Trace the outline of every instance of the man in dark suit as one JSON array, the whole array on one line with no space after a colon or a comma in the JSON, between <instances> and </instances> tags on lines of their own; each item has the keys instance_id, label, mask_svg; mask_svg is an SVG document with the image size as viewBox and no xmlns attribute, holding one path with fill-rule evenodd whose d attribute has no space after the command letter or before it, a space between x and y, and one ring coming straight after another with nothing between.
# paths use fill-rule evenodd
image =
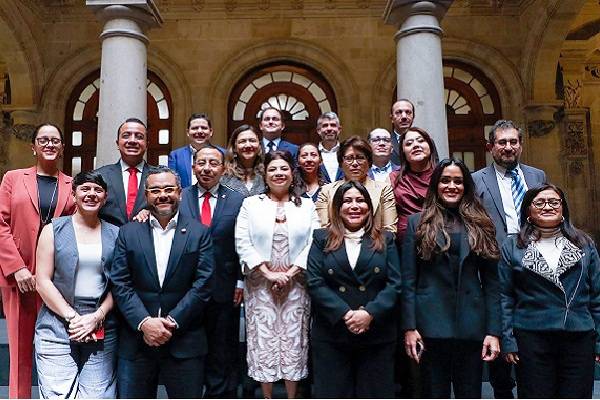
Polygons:
<instances>
[{"instance_id":1,"label":"man in dark suit","mask_svg":"<svg viewBox=\"0 0 600 400\"><path fill-rule=\"evenodd\" d=\"M487 148L492 154L494 162L490 165L474 173L473 177L478 195L495 226L498 245L501 247L507 235L516 234L520 229L520 223L519 218L521 201L526 190L540 185L546 181L546 175L542 170L520 163L520 158L522 151L522 132L512 121L504 120L498 120L489 133ZM490 364L490 382L494 390L495 398L513 398L512 390L515 385L511 372L511 366L500 358Z\"/></svg>"},{"instance_id":2,"label":"man in dark suit","mask_svg":"<svg viewBox=\"0 0 600 400\"><path fill-rule=\"evenodd\" d=\"M194 172L198 183L185 189L182 195L181 214L199 220L209 228L212 239L215 264L212 299L207 307L205 318L205 323L209 347L206 362L206 398L235 398L238 378L239 314L239 307L243 294L243 284L239 259L235 250L235 241L234 234L236 219L245 196L218 183L224 171L224 156L220 150L209 144L205 144L195 154Z\"/></svg>"},{"instance_id":3,"label":"man in dark suit","mask_svg":"<svg viewBox=\"0 0 600 400\"><path fill-rule=\"evenodd\" d=\"M262 109L260 116L259 129L261 130L263 138L262 139L263 151L268 152L278 150L290 152L295 161L298 148L298 146L282 139L282 132L285 127L281 111L272 107Z\"/></svg>"},{"instance_id":4,"label":"man in dark suit","mask_svg":"<svg viewBox=\"0 0 600 400\"><path fill-rule=\"evenodd\" d=\"M168 166L179 174L183 188L196 184L195 177L192 170L193 160L193 154L206 143L210 143L213 133L212 124L207 114L201 113L194 113L188 118L187 131L187 135L189 140L189 144L176 149L170 152L168 159ZM225 153L225 149L217 146L216 147Z\"/></svg>"},{"instance_id":5,"label":"man in dark suit","mask_svg":"<svg viewBox=\"0 0 600 400\"><path fill-rule=\"evenodd\" d=\"M320 167L322 174L325 179L325 183L330 183L342 179L344 175L342 168L340 168L337 158L337 152L339 148L339 137L342 128L338 117L336 113L330 111L322 114L317 120L317 125L316 130L321 139L319 143L318 148L321 154L322 162Z\"/></svg>"},{"instance_id":6,"label":"man in dark suit","mask_svg":"<svg viewBox=\"0 0 600 400\"><path fill-rule=\"evenodd\" d=\"M176 173L166 167L153 168L149 173L146 182L146 196L151 218L144 223L132 222L121 227L115 248L111 273L112 291L116 304L124 319L119 328L118 392L121 398L155 398L159 380L165 384L169 398L196 398L202 396L204 361L208 346L202 319L211 292L210 281L215 267L209 230L199 222L178 212L181 190L179 179Z\"/></svg>"},{"instance_id":7,"label":"man in dark suit","mask_svg":"<svg viewBox=\"0 0 600 400\"><path fill-rule=\"evenodd\" d=\"M392 144L392 155L391 159L392 163L399 165L400 163L399 152L401 151L399 142L401 135L407 132L413 123L415 110L414 105L412 102L406 99L399 99L392 105L390 117L393 125Z\"/></svg>"},{"instance_id":8,"label":"man in dark suit","mask_svg":"<svg viewBox=\"0 0 600 400\"><path fill-rule=\"evenodd\" d=\"M103 166L97 170L106 182L108 187L108 196L105 204L99 213L99 217L117 226L121 226L132 220L138 212L146 207L146 202L144 194L145 180L150 167L144 160L147 147L147 130L145 124L137 118L129 118L120 125L116 142L121 156L120 160L116 163Z\"/></svg>"}]
</instances>

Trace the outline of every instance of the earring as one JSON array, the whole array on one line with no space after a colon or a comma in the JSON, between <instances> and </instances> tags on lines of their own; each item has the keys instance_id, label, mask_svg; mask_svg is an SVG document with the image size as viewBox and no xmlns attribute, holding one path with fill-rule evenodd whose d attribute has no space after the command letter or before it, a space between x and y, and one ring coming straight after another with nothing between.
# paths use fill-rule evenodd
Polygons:
<instances>
[{"instance_id":1,"label":"earring","mask_svg":"<svg viewBox=\"0 0 600 400\"><path fill-rule=\"evenodd\" d=\"M564 223L565 219L564 216L561 216L561 223Z\"/></svg>"},{"instance_id":2,"label":"earring","mask_svg":"<svg viewBox=\"0 0 600 400\"><path fill-rule=\"evenodd\" d=\"M33 156L37 156L37 152L35 151L33 151Z\"/></svg>"},{"instance_id":3,"label":"earring","mask_svg":"<svg viewBox=\"0 0 600 400\"><path fill-rule=\"evenodd\" d=\"M531 219L529 215L526 219L527 222L531 224Z\"/></svg>"}]
</instances>

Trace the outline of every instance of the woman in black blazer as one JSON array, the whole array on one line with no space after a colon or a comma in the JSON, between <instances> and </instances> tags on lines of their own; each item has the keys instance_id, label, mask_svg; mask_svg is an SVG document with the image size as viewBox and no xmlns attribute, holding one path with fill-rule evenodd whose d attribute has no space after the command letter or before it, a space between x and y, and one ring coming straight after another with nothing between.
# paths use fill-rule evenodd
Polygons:
<instances>
[{"instance_id":1,"label":"woman in black blazer","mask_svg":"<svg viewBox=\"0 0 600 400\"><path fill-rule=\"evenodd\" d=\"M447 159L439 163L433 172L424 205L423 212L410 216L402 250L402 277L401 326L405 333L405 349L408 355L421 365L422 393L424 398L450 398L452 385L455 398L481 398L482 361L491 361L499 355L500 315L497 263L499 252L495 239L493 223L475 196L474 184L469 171L462 161Z\"/></svg>"},{"instance_id":2,"label":"woman in black blazer","mask_svg":"<svg viewBox=\"0 0 600 400\"><path fill-rule=\"evenodd\" d=\"M506 360L516 365L518 398L591 398L594 384L594 360L600 361L600 260L594 243L587 235L573 227L570 221L568 207L564 193L560 188L549 183L526 192L522 201L521 216L522 226L519 234L508 238L504 243L499 266L503 330L502 345Z\"/></svg>"},{"instance_id":3,"label":"woman in black blazer","mask_svg":"<svg viewBox=\"0 0 600 400\"><path fill-rule=\"evenodd\" d=\"M368 191L361 183L350 181L341 185L335 192L332 203L330 223L327 228L316 230L308 259L307 282L315 314L312 327L311 347L313 352L315 398L392 398L394 394L393 378L396 331L395 308L401 287L398 252L391 233L380 230L373 218L373 208Z\"/></svg>"}]
</instances>

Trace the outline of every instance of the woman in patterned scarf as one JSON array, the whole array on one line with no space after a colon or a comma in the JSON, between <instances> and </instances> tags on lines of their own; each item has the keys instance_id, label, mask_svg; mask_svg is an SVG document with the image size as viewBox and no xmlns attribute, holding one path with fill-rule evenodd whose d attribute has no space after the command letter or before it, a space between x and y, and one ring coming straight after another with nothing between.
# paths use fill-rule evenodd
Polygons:
<instances>
[{"instance_id":1,"label":"woman in patterned scarf","mask_svg":"<svg viewBox=\"0 0 600 400\"><path fill-rule=\"evenodd\" d=\"M600 262L594 242L585 234L572 226L569 216L569 211L565 196L561 189L550 183L525 192L521 210L521 230L519 234L509 238L505 241L499 266L503 328L502 348L507 361L517 365L517 386L519 398L591 398L594 384L594 361L600 361Z\"/></svg>"}]
</instances>

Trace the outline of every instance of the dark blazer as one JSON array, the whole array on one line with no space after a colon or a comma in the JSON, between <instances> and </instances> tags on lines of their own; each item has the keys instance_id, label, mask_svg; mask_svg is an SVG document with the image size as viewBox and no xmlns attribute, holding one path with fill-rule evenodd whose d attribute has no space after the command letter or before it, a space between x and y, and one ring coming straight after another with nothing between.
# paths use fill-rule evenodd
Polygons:
<instances>
[{"instance_id":1,"label":"dark blazer","mask_svg":"<svg viewBox=\"0 0 600 400\"><path fill-rule=\"evenodd\" d=\"M103 166L95 171L100 173L107 184L108 188L108 196L105 204L100 211L99 217L108 222L119 227L130 221L127 217L126 210L126 202L127 202L125 189L123 185L123 176L120 161L116 163ZM130 217L134 217L140 211L146 208L145 187L145 180L151 167L145 162L141 176L137 195L133 210Z\"/></svg>"},{"instance_id":2,"label":"dark blazer","mask_svg":"<svg viewBox=\"0 0 600 400\"><path fill-rule=\"evenodd\" d=\"M344 178L344 173L342 168L338 167L335 178L336 179L332 180L328 173L326 168L325 168L324 164L320 164L320 170L325 181L325 183L331 183L340 180Z\"/></svg>"},{"instance_id":3,"label":"dark blazer","mask_svg":"<svg viewBox=\"0 0 600 400\"><path fill-rule=\"evenodd\" d=\"M132 222L121 227L116 243L111 274L112 292L116 303L125 320L120 326L119 335L119 356L128 359L134 359L141 352L152 354L155 350L143 342L143 334L137 328L141 321L148 316L157 317L159 313L164 317L171 315L179 325L172 337L165 345L172 356L179 358L199 357L207 352L206 335L201 321L204 308L210 299L211 288L210 283L214 268L214 262L210 232L199 221L179 215L164 281L161 288L158 278L152 231L149 221L145 223Z\"/></svg>"},{"instance_id":4,"label":"dark blazer","mask_svg":"<svg viewBox=\"0 0 600 400\"><path fill-rule=\"evenodd\" d=\"M391 136L392 150L391 160L393 164L398 165L400 165L400 159L399 157L400 147L397 136L395 130L392 130Z\"/></svg>"},{"instance_id":5,"label":"dark blazer","mask_svg":"<svg viewBox=\"0 0 600 400\"><path fill-rule=\"evenodd\" d=\"M371 344L392 342L396 340L397 328L395 311L401 288L401 281L398 252L394 243L393 234L385 232L385 248L378 253L371 248L372 239L366 235L363 239L360 252L354 271L350 266L344 244L336 251L325 253L327 229L314 230L313 241L308 257L307 274L308 291L311 297L314 314L311 334L312 340L351 344ZM351 334L342 318L350 310L355 310L363 306L373 317L370 329L362 335Z\"/></svg>"},{"instance_id":6,"label":"dark blazer","mask_svg":"<svg viewBox=\"0 0 600 400\"><path fill-rule=\"evenodd\" d=\"M507 227L502 199L496 176L496 171L493 164L479 170L472 175L476 188L476 192L481 200L484 207L491 218L496 228L496 238L500 248L507 236ZM539 186L546 182L546 176L544 171L523 164L519 164L525 178L526 184L529 189ZM519 214L519 209L516 213Z\"/></svg>"},{"instance_id":7,"label":"dark blazer","mask_svg":"<svg viewBox=\"0 0 600 400\"><path fill-rule=\"evenodd\" d=\"M243 201L245 197L238 193L220 184L218 192L218 197L211 224L209 228L213 245L213 252L215 260L215 268L213 280L213 299L217 302L231 304L237 280L243 280L238 256L235 249L235 241L234 234L236 219ZM198 193L198 185L193 185L183 190L179 214L198 220L200 216Z\"/></svg>"},{"instance_id":8,"label":"dark blazer","mask_svg":"<svg viewBox=\"0 0 600 400\"><path fill-rule=\"evenodd\" d=\"M416 228L420 221L421 212L408 217L408 225L402 248L402 272L403 286L401 308L401 326L404 331L417 329L423 337L483 340L485 335L501 336L499 285L497 271L497 262L484 259L471 252L466 231L461 236L458 277L454 275L447 253L434 255L430 261L424 261L418 256L415 239ZM440 232L437 239L443 242L443 238Z\"/></svg>"},{"instance_id":9,"label":"dark blazer","mask_svg":"<svg viewBox=\"0 0 600 400\"><path fill-rule=\"evenodd\" d=\"M581 248L582 257L576 253L566 254L564 250L559 261L559 269L564 270L559 276L559 281L562 288L536 270L537 265L524 265L523 259L527 249L517 248L517 237L512 235L504 242L499 268L499 275L501 287L501 298L503 333L502 340L502 352L518 352L517 344L513 335L513 328L538 331L566 331L579 332L593 330L597 332L595 352L600 355L600 261L597 249L592 243Z\"/></svg>"},{"instance_id":10,"label":"dark blazer","mask_svg":"<svg viewBox=\"0 0 600 400\"><path fill-rule=\"evenodd\" d=\"M281 151L288 151L292 155L292 159L296 161L297 150L298 152L298 146L285 140L281 139L276 149L276 150ZM268 151L263 145L263 151L267 152ZM261 144L263 144L263 141L261 141Z\"/></svg>"},{"instance_id":11,"label":"dark blazer","mask_svg":"<svg viewBox=\"0 0 600 400\"><path fill-rule=\"evenodd\" d=\"M170 152L168 158L168 167L176 171L180 175L182 188L190 187L192 180L192 151L189 145L185 145ZM219 146L216 146L224 155L227 150Z\"/></svg>"}]
</instances>

